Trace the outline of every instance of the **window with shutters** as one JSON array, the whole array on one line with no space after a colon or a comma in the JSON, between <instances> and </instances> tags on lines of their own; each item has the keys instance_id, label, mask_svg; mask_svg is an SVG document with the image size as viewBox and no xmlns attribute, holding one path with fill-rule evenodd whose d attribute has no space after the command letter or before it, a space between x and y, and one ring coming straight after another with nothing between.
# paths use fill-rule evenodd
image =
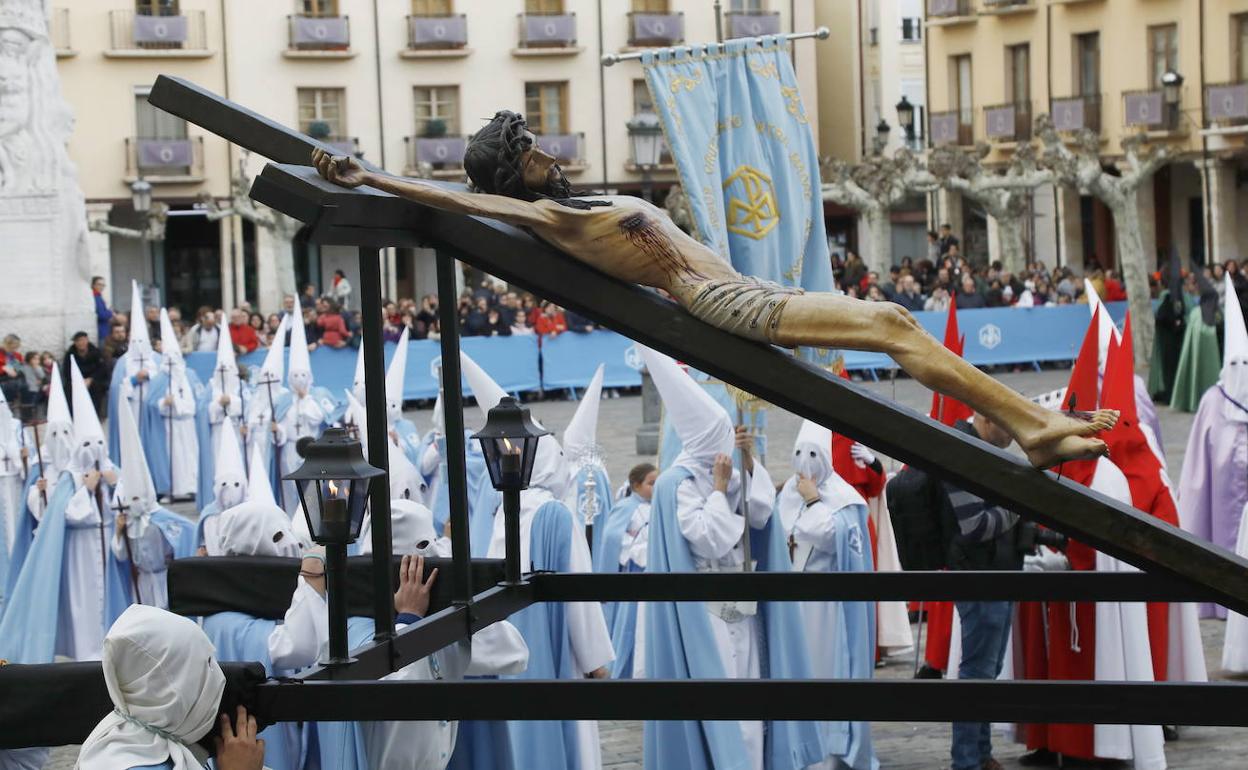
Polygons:
<instances>
[{"instance_id":1,"label":"window with shutters","mask_svg":"<svg viewBox=\"0 0 1248 770\"><path fill-rule=\"evenodd\" d=\"M1015 104L1030 104L1030 44L1019 44L1006 47L1006 63L1007 71L1006 90L1006 101Z\"/></svg>"},{"instance_id":2,"label":"window with shutters","mask_svg":"<svg viewBox=\"0 0 1248 770\"><path fill-rule=\"evenodd\" d=\"M138 15L155 16L175 16L180 15L179 0L135 0L135 11Z\"/></svg>"},{"instance_id":3,"label":"window with shutters","mask_svg":"<svg viewBox=\"0 0 1248 770\"><path fill-rule=\"evenodd\" d=\"M339 15L338 0L300 0L300 13L304 16L325 18L326 17L335 17Z\"/></svg>"},{"instance_id":4,"label":"window with shutters","mask_svg":"<svg viewBox=\"0 0 1248 770\"><path fill-rule=\"evenodd\" d=\"M412 0L412 16L447 16L453 13L453 0Z\"/></svg>"},{"instance_id":5,"label":"window with shutters","mask_svg":"<svg viewBox=\"0 0 1248 770\"><path fill-rule=\"evenodd\" d=\"M1085 96L1095 96L1100 94L1100 58L1099 33L1094 32L1075 35L1074 53L1075 57L1075 85L1076 95Z\"/></svg>"},{"instance_id":6,"label":"window with shutters","mask_svg":"<svg viewBox=\"0 0 1248 770\"><path fill-rule=\"evenodd\" d=\"M414 88L415 100L415 132L417 136L428 136L430 123L434 121L440 121L445 130L440 133L447 136L455 136L460 133L459 122L459 88L455 86L419 86ZM437 124L433 133L437 133Z\"/></svg>"},{"instance_id":7,"label":"window with shutters","mask_svg":"<svg viewBox=\"0 0 1248 770\"><path fill-rule=\"evenodd\" d=\"M761 12L767 10L767 0L731 0L730 5L730 11L739 12Z\"/></svg>"},{"instance_id":8,"label":"window with shutters","mask_svg":"<svg viewBox=\"0 0 1248 770\"><path fill-rule=\"evenodd\" d=\"M1231 16L1232 49L1234 57L1234 65L1233 78L1240 82L1248 82L1248 13Z\"/></svg>"},{"instance_id":9,"label":"window with shutters","mask_svg":"<svg viewBox=\"0 0 1248 770\"><path fill-rule=\"evenodd\" d=\"M1149 71L1153 87L1160 88L1162 84L1162 76L1168 71L1177 71L1178 65L1178 47L1177 24L1149 26L1147 31L1149 63Z\"/></svg>"},{"instance_id":10,"label":"window with shutters","mask_svg":"<svg viewBox=\"0 0 1248 770\"><path fill-rule=\"evenodd\" d=\"M565 12L563 0L525 0L525 12L533 14L561 14Z\"/></svg>"},{"instance_id":11,"label":"window with shutters","mask_svg":"<svg viewBox=\"0 0 1248 770\"><path fill-rule=\"evenodd\" d=\"M185 120L155 107L148 102L148 89L144 89L135 93L136 123L136 136L141 139L187 139L187 125Z\"/></svg>"},{"instance_id":12,"label":"window with shutters","mask_svg":"<svg viewBox=\"0 0 1248 770\"><path fill-rule=\"evenodd\" d=\"M638 13L670 13L670 5L669 0L631 0L631 11Z\"/></svg>"},{"instance_id":13,"label":"window with shutters","mask_svg":"<svg viewBox=\"0 0 1248 770\"><path fill-rule=\"evenodd\" d=\"M346 138L345 113L345 90L340 88L297 88L299 128L301 132L314 136L319 133L325 133L325 136L316 138ZM324 129L312 130L313 124L324 124Z\"/></svg>"},{"instance_id":14,"label":"window with shutters","mask_svg":"<svg viewBox=\"0 0 1248 770\"><path fill-rule=\"evenodd\" d=\"M526 112L525 117L529 128L535 135L554 135L569 133L567 104L568 94L568 84L564 82L537 82L525 84L526 100Z\"/></svg>"}]
</instances>

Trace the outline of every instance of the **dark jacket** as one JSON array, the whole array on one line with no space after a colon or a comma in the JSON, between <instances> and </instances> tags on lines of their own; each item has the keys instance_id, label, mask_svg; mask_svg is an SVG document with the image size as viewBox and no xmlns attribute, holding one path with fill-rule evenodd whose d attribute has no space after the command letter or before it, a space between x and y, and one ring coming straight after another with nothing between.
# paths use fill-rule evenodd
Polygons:
<instances>
[{"instance_id":1,"label":"dark jacket","mask_svg":"<svg viewBox=\"0 0 1248 770\"><path fill-rule=\"evenodd\" d=\"M109 385L109 367L100 349L92 343L88 343L87 351L83 354L79 354L71 344L63 359L61 370L66 393L71 393L71 384L70 363L71 359L76 363L84 378L91 381L88 386L88 390L93 396L106 391Z\"/></svg>"}]
</instances>

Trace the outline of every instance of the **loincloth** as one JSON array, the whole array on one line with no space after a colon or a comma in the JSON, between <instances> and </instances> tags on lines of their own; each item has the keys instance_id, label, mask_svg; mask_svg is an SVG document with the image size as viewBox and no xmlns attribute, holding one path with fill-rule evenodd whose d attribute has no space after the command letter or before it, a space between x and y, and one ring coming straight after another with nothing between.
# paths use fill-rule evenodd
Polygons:
<instances>
[{"instance_id":1,"label":"loincloth","mask_svg":"<svg viewBox=\"0 0 1248 770\"><path fill-rule=\"evenodd\" d=\"M779 324L783 310L789 299L804 292L801 288L785 286L751 276L742 276L737 279L714 279L705 281L697 287L687 310L695 317L721 329L752 340L768 342Z\"/></svg>"}]
</instances>

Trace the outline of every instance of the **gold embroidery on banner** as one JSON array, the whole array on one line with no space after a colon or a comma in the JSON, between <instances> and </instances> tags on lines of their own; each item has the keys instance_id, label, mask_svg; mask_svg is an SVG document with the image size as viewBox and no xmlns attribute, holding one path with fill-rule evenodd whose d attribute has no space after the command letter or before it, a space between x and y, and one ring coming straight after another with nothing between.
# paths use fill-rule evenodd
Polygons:
<instances>
[{"instance_id":1,"label":"gold embroidery on banner","mask_svg":"<svg viewBox=\"0 0 1248 770\"><path fill-rule=\"evenodd\" d=\"M772 180L762 172L750 166L741 166L723 184L725 191L738 185L745 198L734 194L728 199L727 213L727 229L731 232L756 240L761 240L779 224L780 216Z\"/></svg>"},{"instance_id":2,"label":"gold embroidery on banner","mask_svg":"<svg viewBox=\"0 0 1248 770\"><path fill-rule=\"evenodd\" d=\"M696 87L702 83L703 76L701 70L695 70L692 77L687 77L677 74L673 74L670 86L673 94L677 94L682 89L687 92L692 92Z\"/></svg>"},{"instance_id":3,"label":"gold embroidery on banner","mask_svg":"<svg viewBox=\"0 0 1248 770\"><path fill-rule=\"evenodd\" d=\"M796 87L786 86L782 86L780 88L782 95L786 102L787 111L801 124L807 124L808 122L801 100L799 91Z\"/></svg>"},{"instance_id":4,"label":"gold embroidery on banner","mask_svg":"<svg viewBox=\"0 0 1248 770\"><path fill-rule=\"evenodd\" d=\"M704 170L706 174L710 175L715 173L717 163L719 155L718 140L718 136L711 136L707 151L704 156Z\"/></svg>"},{"instance_id":5,"label":"gold embroidery on banner","mask_svg":"<svg viewBox=\"0 0 1248 770\"><path fill-rule=\"evenodd\" d=\"M755 74L764 79L771 78L779 79L779 75L775 61L759 61L759 57L747 57L747 62L749 67Z\"/></svg>"}]
</instances>

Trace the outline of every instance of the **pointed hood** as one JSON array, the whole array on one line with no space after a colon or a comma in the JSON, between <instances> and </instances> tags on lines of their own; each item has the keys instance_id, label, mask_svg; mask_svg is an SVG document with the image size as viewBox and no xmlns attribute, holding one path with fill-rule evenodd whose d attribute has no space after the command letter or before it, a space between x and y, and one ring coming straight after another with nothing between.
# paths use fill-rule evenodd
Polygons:
<instances>
[{"instance_id":1,"label":"pointed hood","mask_svg":"<svg viewBox=\"0 0 1248 770\"><path fill-rule=\"evenodd\" d=\"M367 459L368 449L367 422L367 411L361 402L349 391L345 391L348 406L343 418L344 424L354 425L357 430L357 434L362 446L365 457Z\"/></svg>"},{"instance_id":2,"label":"pointed hood","mask_svg":"<svg viewBox=\"0 0 1248 770\"><path fill-rule=\"evenodd\" d=\"M209 383L214 401L223 395L229 396L232 402L228 410L239 414L243 405L232 403L241 397L239 372L232 340L228 325L220 324L215 364L209 379Z\"/></svg>"},{"instance_id":3,"label":"pointed hood","mask_svg":"<svg viewBox=\"0 0 1248 770\"><path fill-rule=\"evenodd\" d=\"M412 500L420 500L422 496L423 480L417 468L408 458L401 446L392 440L389 444L389 477L392 502L403 499Z\"/></svg>"},{"instance_id":4,"label":"pointed hood","mask_svg":"<svg viewBox=\"0 0 1248 770\"><path fill-rule=\"evenodd\" d=\"M397 343L395 352L387 369L385 383L387 416L392 423L401 417L409 338L409 329L405 326Z\"/></svg>"},{"instance_id":5,"label":"pointed hood","mask_svg":"<svg viewBox=\"0 0 1248 770\"><path fill-rule=\"evenodd\" d=\"M441 436L445 435L445 418L442 393L440 390L431 414L432 429L435 436Z\"/></svg>"},{"instance_id":6,"label":"pointed hood","mask_svg":"<svg viewBox=\"0 0 1248 770\"><path fill-rule=\"evenodd\" d=\"M597 447L596 433L602 389L605 365L600 364L585 391L571 420L563 434L563 445L566 455L573 464L578 464Z\"/></svg>"},{"instance_id":7,"label":"pointed hood","mask_svg":"<svg viewBox=\"0 0 1248 770\"><path fill-rule=\"evenodd\" d=\"M356 365L352 385L351 392L358 401L364 402L366 390L365 381L364 356L364 347L365 343L362 339L358 349Z\"/></svg>"},{"instance_id":8,"label":"pointed hood","mask_svg":"<svg viewBox=\"0 0 1248 770\"><path fill-rule=\"evenodd\" d=\"M471 393L475 398L484 419L488 419L489 410L496 406L507 393L469 356L461 351L461 365L464 377L467 381Z\"/></svg>"},{"instance_id":9,"label":"pointed hood","mask_svg":"<svg viewBox=\"0 0 1248 770\"><path fill-rule=\"evenodd\" d=\"M408 554L422 552L430 546L437 538L432 512L425 505L406 499L394 499L391 504L391 523L394 554Z\"/></svg>"},{"instance_id":10,"label":"pointed hood","mask_svg":"<svg viewBox=\"0 0 1248 770\"><path fill-rule=\"evenodd\" d=\"M276 387L281 384L284 372L285 333L287 329L288 316L283 316L275 333L273 342L266 354L254 383L263 389L264 386L259 384L271 379Z\"/></svg>"},{"instance_id":11,"label":"pointed hood","mask_svg":"<svg viewBox=\"0 0 1248 770\"><path fill-rule=\"evenodd\" d=\"M96 461L103 462L107 457L107 449L103 430L83 376L74 358L69 355L73 412L73 435L75 450L75 456L79 458L79 464L83 467L92 467Z\"/></svg>"},{"instance_id":12,"label":"pointed hood","mask_svg":"<svg viewBox=\"0 0 1248 770\"><path fill-rule=\"evenodd\" d=\"M682 451L675 463L694 469L709 470L717 454L731 454L734 446L734 433L731 418L716 401L669 357L642 345L638 345L647 368L661 396L666 412L682 442Z\"/></svg>"},{"instance_id":13,"label":"pointed hood","mask_svg":"<svg viewBox=\"0 0 1248 770\"><path fill-rule=\"evenodd\" d=\"M1224 343L1223 362L1219 382L1226 396L1242 405L1248 405L1248 334L1238 296L1228 275L1224 280L1225 305L1224 310ZM1239 422L1248 421L1248 417L1241 409L1230 405L1223 411L1226 416Z\"/></svg>"},{"instance_id":14,"label":"pointed hood","mask_svg":"<svg viewBox=\"0 0 1248 770\"><path fill-rule=\"evenodd\" d=\"M291 331L287 381L292 390L301 391L306 394L311 388L313 384L313 374L311 368L305 328L301 316L294 314L287 314L285 318Z\"/></svg>"},{"instance_id":15,"label":"pointed hood","mask_svg":"<svg viewBox=\"0 0 1248 770\"><path fill-rule=\"evenodd\" d=\"M137 424L127 398L117 399L117 416L119 431L121 465L119 494L124 505L128 507L127 513L132 521L140 521L149 513L157 508L157 494L148 467ZM128 528L132 537L142 535L143 524L133 528Z\"/></svg>"},{"instance_id":16,"label":"pointed hood","mask_svg":"<svg viewBox=\"0 0 1248 770\"><path fill-rule=\"evenodd\" d=\"M50 424L62 424L68 426L73 426L74 422L70 412L69 406L63 386L62 376L58 364L54 361L49 380L49 395L45 421Z\"/></svg>"},{"instance_id":17,"label":"pointed hood","mask_svg":"<svg viewBox=\"0 0 1248 770\"><path fill-rule=\"evenodd\" d=\"M931 409L928 416L950 427L960 420L969 420L974 411L961 402L949 396L933 392ZM956 296L951 294L943 342L944 347L961 358L964 350L964 337L960 332L957 319ZM843 373L848 380L847 373Z\"/></svg>"},{"instance_id":18,"label":"pointed hood","mask_svg":"<svg viewBox=\"0 0 1248 770\"><path fill-rule=\"evenodd\" d=\"M247 500L222 512L220 524L221 547L225 556L266 556L296 558L300 556L302 549L292 525L292 518L275 504L270 501Z\"/></svg>"},{"instance_id":19,"label":"pointed hood","mask_svg":"<svg viewBox=\"0 0 1248 770\"><path fill-rule=\"evenodd\" d=\"M1157 462L1148 446L1140 427L1134 382L1135 377L1129 313L1125 322L1122 341L1113 343L1102 384L1101 403L1102 408L1117 409L1120 413L1119 420L1113 429L1104 433L1102 437L1110 447L1111 455L1121 470L1127 471L1126 463L1136 462L1136 449L1142 449L1152 461Z\"/></svg>"},{"instance_id":20,"label":"pointed hood","mask_svg":"<svg viewBox=\"0 0 1248 770\"><path fill-rule=\"evenodd\" d=\"M54 469L65 470L69 468L74 458L73 422L64 390L59 365L54 361L49 380L49 398L46 413L42 447L43 456Z\"/></svg>"},{"instance_id":21,"label":"pointed hood","mask_svg":"<svg viewBox=\"0 0 1248 770\"><path fill-rule=\"evenodd\" d=\"M186 364L180 348L180 343L170 319L166 308L162 307L160 311L161 348L163 362L167 369L171 364L175 367L180 367Z\"/></svg>"},{"instance_id":22,"label":"pointed hood","mask_svg":"<svg viewBox=\"0 0 1248 770\"><path fill-rule=\"evenodd\" d=\"M834 473L831 453L832 443L832 431L825 427L805 419L800 428L794 444L793 463L794 471L811 478L817 485L821 485Z\"/></svg>"},{"instance_id":23,"label":"pointed hood","mask_svg":"<svg viewBox=\"0 0 1248 770\"><path fill-rule=\"evenodd\" d=\"M249 480L244 465L237 429L232 417L227 414L223 419L214 459L213 491L219 507L223 509L239 504L245 499Z\"/></svg>"},{"instance_id":24,"label":"pointed hood","mask_svg":"<svg viewBox=\"0 0 1248 770\"><path fill-rule=\"evenodd\" d=\"M1071 373L1061 411L1075 410L1090 411L1096 409L1098 402L1098 376L1097 365L1099 342L1099 316L1101 311L1098 310L1087 330L1077 359ZM1059 472L1064 476L1086 486L1090 485L1096 471L1097 460L1082 460L1063 463L1059 467Z\"/></svg>"},{"instance_id":25,"label":"pointed hood","mask_svg":"<svg viewBox=\"0 0 1248 770\"><path fill-rule=\"evenodd\" d=\"M144 310L143 298L137 281L132 281L132 298L130 316L130 325L126 358L131 359L141 355L146 358L150 358L153 352Z\"/></svg>"},{"instance_id":26,"label":"pointed hood","mask_svg":"<svg viewBox=\"0 0 1248 770\"><path fill-rule=\"evenodd\" d=\"M1111 344L1117 341L1119 337L1117 329L1100 299L1092 283L1085 277L1084 282L1090 315L1098 320L1097 326L1098 336L1098 371L1103 373L1108 359Z\"/></svg>"},{"instance_id":27,"label":"pointed hood","mask_svg":"<svg viewBox=\"0 0 1248 770\"><path fill-rule=\"evenodd\" d=\"M269 477L268 464L265 460L265 448L262 443L258 443L253 446L249 467L246 501L276 507L276 502Z\"/></svg>"}]
</instances>

